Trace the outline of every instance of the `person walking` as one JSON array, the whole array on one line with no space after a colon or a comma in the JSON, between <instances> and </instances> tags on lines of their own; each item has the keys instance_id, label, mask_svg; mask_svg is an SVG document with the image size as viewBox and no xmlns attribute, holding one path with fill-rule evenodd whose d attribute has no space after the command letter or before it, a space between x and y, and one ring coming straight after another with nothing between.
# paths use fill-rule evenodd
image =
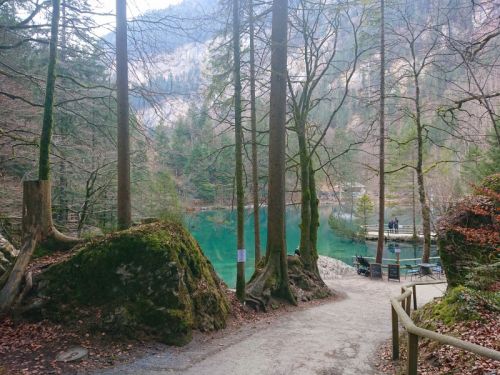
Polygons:
<instances>
[{"instance_id":1,"label":"person walking","mask_svg":"<svg viewBox=\"0 0 500 375\"><path fill-rule=\"evenodd\" d=\"M395 217L393 225L395 232L395 233L399 233L399 222L397 217Z\"/></svg>"}]
</instances>

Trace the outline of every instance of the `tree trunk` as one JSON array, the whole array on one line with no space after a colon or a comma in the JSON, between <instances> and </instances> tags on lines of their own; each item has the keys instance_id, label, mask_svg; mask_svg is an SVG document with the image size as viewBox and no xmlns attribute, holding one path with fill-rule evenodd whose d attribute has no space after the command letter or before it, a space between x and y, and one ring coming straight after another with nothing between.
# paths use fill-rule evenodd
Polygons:
<instances>
[{"instance_id":1,"label":"tree trunk","mask_svg":"<svg viewBox=\"0 0 500 375\"><path fill-rule=\"evenodd\" d=\"M0 310L3 311L10 308L20 290L20 286L29 263L37 243L41 242L48 248L69 249L80 241L74 238L68 237L62 234L54 228L52 220L51 197L51 188L50 181L45 180L43 181L25 181L23 184L23 202L22 227L24 242L14 265L8 277L7 281L0 294Z\"/></svg>"},{"instance_id":2,"label":"tree trunk","mask_svg":"<svg viewBox=\"0 0 500 375\"><path fill-rule=\"evenodd\" d=\"M233 80L234 78L234 101L235 123L235 169L236 187L237 209L237 250L238 254L237 261L237 270L236 293L237 297L242 302L245 298L245 263L246 253L244 241L244 201L243 178L242 142L243 140L241 97L240 48L240 9L239 0L233 0L233 43L234 65Z\"/></svg>"},{"instance_id":3,"label":"tree trunk","mask_svg":"<svg viewBox=\"0 0 500 375\"><path fill-rule=\"evenodd\" d=\"M119 229L127 229L131 224L130 173L129 126L128 78L127 34L126 4L126 0L116 0L116 51L117 117L118 136L117 143L117 167L118 171L117 206L117 216Z\"/></svg>"},{"instance_id":4,"label":"tree trunk","mask_svg":"<svg viewBox=\"0 0 500 375\"><path fill-rule=\"evenodd\" d=\"M415 173L416 172L412 171L412 213L413 233L413 241L416 242L418 238L417 234L416 221L416 210L415 191Z\"/></svg>"},{"instance_id":5,"label":"tree trunk","mask_svg":"<svg viewBox=\"0 0 500 375\"><path fill-rule=\"evenodd\" d=\"M415 75L415 100L416 118L415 118L417 130L417 164L416 169L418 189L422 215L423 231L424 240L422 258L422 263L428 263L430 256L431 235L430 232L430 209L426 197L423 168L423 148L424 144L423 133L423 127L421 122L420 91L418 77L419 76Z\"/></svg>"},{"instance_id":6,"label":"tree trunk","mask_svg":"<svg viewBox=\"0 0 500 375\"><path fill-rule=\"evenodd\" d=\"M316 193L315 174L311 161L309 164L309 183L310 205L311 218L310 227L310 240L311 262L310 266L308 270L314 273L322 282L317 264L318 259L317 242L317 235L320 224L319 221L319 212L318 208L319 204L319 200ZM324 283L321 285L324 286Z\"/></svg>"},{"instance_id":7,"label":"tree trunk","mask_svg":"<svg viewBox=\"0 0 500 375\"><path fill-rule=\"evenodd\" d=\"M51 35L49 47L49 59L47 71L46 89L45 96L43 121L39 152L39 180L49 180L50 172L50 163L49 154L52 134L53 122L53 114L56 74L58 36L60 12L60 0L52 0L52 6Z\"/></svg>"},{"instance_id":8,"label":"tree trunk","mask_svg":"<svg viewBox=\"0 0 500 375\"><path fill-rule=\"evenodd\" d=\"M57 221L58 225L66 226L68 217L67 196L67 188L66 163L65 156L61 147L61 153L59 163L59 171L58 202ZM66 73L65 67L67 43L67 35L66 0L62 0L61 7L62 18L61 37L61 52L60 57L63 73ZM68 120L67 116L63 113L59 113L58 119L55 121L59 129L60 137L63 142L67 134Z\"/></svg>"},{"instance_id":9,"label":"tree trunk","mask_svg":"<svg viewBox=\"0 0 500 375\"><path fill-rule=\"evenodd\" d=\"M61 233L54 227L52 217L51 192L51 186L50 181L25 181L23 184L23 214L22 229L24 238L29 237L31 229L36 228L40 231L39 240L46 248L52 249L65 250L69 249L78 243L79 239L67 236Z\"/></svg>"},{"instance_id":10,"label":"tree trunk","mask_svg":"<svg viewBox=\"0 0 500 375\"><path fill-rule=\"evenodd\" d=\"M296 125L299 147L300 178L301 184L301 212L300 235L300 256L305 268L310 269L313 261L311 251L311 206L310 181L309 175L310 169L310 163L309 152L307 148L307 144L305 130L305 125L301 118L296 119Z\"/></svg>"},{"instance_id":11,"label":"tree trunk","mask_svg":"<svg viewBox=\"0 0 500 375\"><path fill-rule=\"evenodd\" d=\"M380 0L381 11L380 32L381 43L380 50L381 65L380 70L380 87L379 130L379 207L378 230L378 236L376 258L375 263L382 263L385 235L384 237L385 225L385 30L384 26L385 18L385 4L384 0Z\"/></svg>"},{"instance_id":12,"label":"tree trunk","mask_svg":"<svg viewBox=\"0 0 500 375\"><path fill-rule=\"evenodd\" d=\"M29 232L29 236L25 238L24 243L20 251L13 268L9 275L6 283L0 292L0 311L5 312L10 309L20 291L20 287L28 265L37 243L37 238L39 234L38 228L31 228Z\"/></svg>"},{"instance_id":13,"label":"tree trunk","mask_svg":"<svg viewBox=\"0 0 500 375\"><path fill-rule=\"evenodd\" d=\"M264 308L271 296L284 298L295 305L296 301L289 284L285 230L285 148L286 126L286 98L287 60L287 34L288 0L273 0L272 11L271 66L270 119L269 146L269 163L268 208L267 257L264 269L257 269L247 288L248 302L257 300Z\"/></svg>"},{"instance_id":14,"label":"tree trunk","mask_svg":"<svg viewBox=\"0 0 500 375\"><path fill-rule=\"evenodd\" d=\"M260 229L259 191L258 176L257 136L256 121L256 94L255 71L255 54L254 35L255 31L254 26L254 19L253 0L249 0L249 44L250 42L249 51L250 56L249 61L250 97L250 110L251 130L252 152L252 182L253 204L255 255L255 267L257 268L261 258Z\"/></svg>"},{"instance_id":15,"label":"tree trunk","mask_svg":"<svg viewBox=\"0 0 500 375\"><path fill-rule=\"evenodd\" d=\"M49 58L42 130L40 142L39 169L39 181L25 181L23 187L23 234L26 239L31 233L28 231L38 227L41 232L40 240L44 242L44 246L51 248L67 249L75 245L79 240L74 238L68 237L62 234L54 228L52 218L49 150L50 146L53 124L53 113L56 76L58 33L58 29L60 13L60 0L52 0L53 8L51 24L51 36L49 50Z\"/></svg>"}]
</instances>

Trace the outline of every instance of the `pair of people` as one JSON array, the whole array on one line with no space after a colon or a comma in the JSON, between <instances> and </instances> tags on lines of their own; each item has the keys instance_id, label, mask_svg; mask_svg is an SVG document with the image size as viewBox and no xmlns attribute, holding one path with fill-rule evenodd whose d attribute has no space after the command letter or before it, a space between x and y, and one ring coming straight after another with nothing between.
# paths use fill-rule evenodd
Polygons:
<instances>
[{"instance_id":1,"label":"pair of people","mask_svg":"<svg viewBox=\"0 0 500 375\"><path fill-rule=\"evenodd\" d=\"M398 233L399 231L399 222L397 217L394 217L396 218L390 220L388 224L389 229L389 233Z\"/></svg>"}]
</instances>

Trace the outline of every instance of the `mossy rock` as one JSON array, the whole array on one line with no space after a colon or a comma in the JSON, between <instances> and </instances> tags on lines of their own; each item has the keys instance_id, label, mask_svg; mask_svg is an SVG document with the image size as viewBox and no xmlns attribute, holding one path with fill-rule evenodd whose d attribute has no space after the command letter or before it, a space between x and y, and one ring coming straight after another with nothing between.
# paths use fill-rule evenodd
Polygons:
<instances>
[{"instance_id":1,"label":"mossy rock","mask_svg":"<svg viewBox=\"0 0 500 375\"><path fill-rule=\"evenodd\" d=\"M91 241L84 245L68 260L51 267L41 274L37 281L36 295L31 297L31 305L40 306L36 310L40 317L65 323L82 321L96 329L130 337L151 337L167 344L182 345L190 341L193 329L204 331L224 328L229 307L222 284L211 265L192 236L180 225L167 222L155 222L112 234L104 238ZM42 304L32 302L43 300Z\"/></svg>"},{"instance_id":2,"label":"mossy rock","mask_svg":"<svg viewBox=\"0 0 500 375\"><path fill-rule=\"evenodd\" d=\"M500 275L488 271L494 268L492 265L500 261L500 254L498 250L500 243L498 216L499 212L499 202L496 196L475 195L467 197L455 204L453 208L438 222L438 245L443 267L446 274L449 286L453 287L471 282L470 286L474 286L478 288L487 290L500 281ZM481 280L474 280L477 272L481 272Z\"/></svg>"},{"instance_id":3,"label":"mossy rock","mask_svg":"<svg viewBox=\"0 0 500 375\"><path fill-rule=\"evenodd\" d=\"M482 291L463 286L458 286L448 290L444 297L439 301L426 304L422 309L416 311L413 317L416 324L428 329L434 330L436 321L440 321L447 325L453 325L459 321L481 320L480 311L485 310L500 314L500 293L496 292Z\"/></svg>"}]
</instances>

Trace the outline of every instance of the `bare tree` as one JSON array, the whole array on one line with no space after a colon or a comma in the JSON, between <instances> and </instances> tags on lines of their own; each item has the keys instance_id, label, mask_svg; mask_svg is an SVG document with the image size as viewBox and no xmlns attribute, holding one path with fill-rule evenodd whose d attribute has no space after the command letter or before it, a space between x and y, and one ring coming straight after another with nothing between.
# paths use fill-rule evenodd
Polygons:
<instances>
[{"instance_id":1,"label":"bare tree","mask_svg":"<svg viewBox=\"0 0 500 375\"><path fill-rule=\"evenodd\" d=\"M288 90L290 94L290 104L293 120L293 129L297 135L300 172L301 194L301 226L300 253L304 268L313 274L320 281L317 265L317 232L319 225L318 200L316 193L315 174L316 168L313 164L313 160L328 131L332 127L337 116L348 96L350 85L355 73L358 59L363 52L359 47L358 34L365 19L365 8L362 6L350 8L341 3L333 4L327 1L313 2L306 0L301 0L291 14L292 40L298 40L292 48L293 63L297 64L298 68L293 66L289 69L288 80ZM347 33L341 35L341 30L344 25L349 29L353 44L352 52L347 62L345 56L338 58L340 38L347 37ZM330 112L324 124L311 125L314 113L324 103L328 103ZM339 86L337 83L330 85L336 89L324 90L321 85L336 80L342 82Z\"/></svg>"},{"instance_id":2,"label":"bare tree","mask_svg":"<svg viewBox=\"0 0 500 375\"><path fill-rule=\"evenodd\" d=\"M376 258L375 263L382 263L385 235L384 237L385 223L385 0L380 0L380 98L379 121L379 207L378 230L378 236Z\"/></svg>"},{"instance_id":3,"label":"bare tree","mask_svg":"<svg viewBox=\"0 0 500 375\"><path fill-rule=\"evenodd\" d=\"M496 146L500 146L499 106L500 100L499 71L498 64L500 57L499 51L500 43L500 9L494 1L486 0L479 2L460 1L460 6L447 9L444 5L442 27L436 26L435 30L443 39L449 52L448 57L440 67L444 77L439 77L448 87L450 103L446 103L439 111L442 118L455 129L460 121L472 126L467 138L477 142L477 135L482 133L481 124L483 117L487 118L494 135Z\"/></svg>"},{"instance_id":4,"label":"bare tree","mask_svg":"<svg viewBox=\"0 0 500 375\"><path fill-rule=\"evenodd\" d=\"M426 192L424 158L425 145L431 140L428 133L430 125L426 124L425 113L428 109L425 104L425 100L429 101L429 97L423 96L421 89L422 83L439 55L439 36L433 31L434 23L437 17L425 21L419 18L413 13L409 4L403 4L395 10L399 23L391 25L391 33L399 47L398 54L394 59L401 67L397 82L404 87L405 95L392 95L403 103L407 101L411 104L407 107L403 107L403 112L411 121L415 128L416 156L415 165L404 165L400 168L411 167L415 169L417 179L419 202L420 202L424 239L422 259L424 263L429 261L431 242L431 215L429 201Z\"/></svg>"}]
</instances>

